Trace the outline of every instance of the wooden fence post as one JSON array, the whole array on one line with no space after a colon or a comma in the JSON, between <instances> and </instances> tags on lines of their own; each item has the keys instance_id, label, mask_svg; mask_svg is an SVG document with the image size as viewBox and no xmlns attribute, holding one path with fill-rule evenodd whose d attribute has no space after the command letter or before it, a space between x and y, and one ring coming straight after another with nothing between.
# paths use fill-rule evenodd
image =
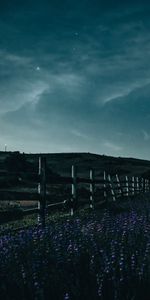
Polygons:
<instances>
[{"instance_id":1,"label":"wooden fence post","mask_svg":"<svg viewBox=\"0 0 150 300\"><path fill-rule=\"evenodd\" d=\"M118 174L116 174L117 190L117 192L120 197L122 194L121 186Z\"/></svg>"},{"instance_id":2,"label":"wooden fence post","mask_svg":"<svg viewBox=\"0 0 150 300\"><path fill-rule=\"evenodd\" d=\"M113 202L114 201L116 201L116 199L113 187L111 177L112 176L108 175L108 180L110 188L110 190Z\"/></svg>"},{"instance_id":3,"label":"wooden fence post","mask_svg":"<svg viewBox=\"0 0 150 300\"><path fill-rule=\"evenodd\" d=\"M94 173L93 169L90 169L90 181L91 179L90 186L90 208L93 208L94 206Z\"/></svg>"},{"instance_id":4,"label":"wooden fence post","mask_svg":"<svg viewBox=\"0 0 150 300\"><path fill-rule=\"evenodd\" d=\"M145 183L146 188L145 189L147 193L149 189L148 188L148 178L147 180L146 178Z\"/></svg>"},{"instance_id":5,"label":"wooden fence post","mask_svg":"<svg viewBox=\"0 0 150 300\"><path fill-rule=\"evenodd\" d=\"M143 194L144 190L144 178L142 176L141 181L141 185L140 189Z\"/></svg>"},{"instance_id":6,"label":"wooden fence post","mask_svg":"<svg viewBox=\"0 0 150 300\"><path fill-rule=\"evenodd\" d=\"M74 212L74 207L77 201L77 182L76 173L76 169L74 165L72 165L72 189L71 204L71 216L73 216Z\"/></svg>"},{"instance_id":7,"label":"wooden fence post","mask_svg":"<svg viewBox=\"0 0 150 300\"><path fill-rule=\"evenodd\" d=\"M139 177L136 177L136 192L138 195L139 191Z\"/></svg>"},{"instance_id":8,"label":"wooden fence post","mask_svg":"<svg viewBox=\"0 0 150 300\"><path fill-rule=\"evenodd\" d=\"M146 179L144 179L144 186L145 194L147 192L146 181Z\"/></svg>"},{"instance_id":9,"label":"wooden fence post","mask_svg":"<svg viewBox=\"0 0 150 300\"><path fill-rule=\"evenodd\" d=\"M125 176L125 196L127 196L128 198L129 194L129 185L128 176Z\"/></svg>"},{"instance_id":10,"label":"wooden fence post","mask_svg":"<svg viewBox=\"0 0 150 300\"><path fill-rule=\"evenodd\" d=\"M104 197L104 200L107 200L107 196L106 187L106 173L105 170L103 176L104 182L103 186L104 190L104 195L103 193Z\"/></svg>"},{"instance_id":11,"label":"wooden fence post","mask_svg":"<svg viewBox=\"0 0 150 300\"><path fill-rule=\"evenodd\" d=\"M141 178L143 179L143 188L142 192L145 193L145 178Z\"/></svg>"},{"instance_id":12,"label":"wooden fence post","mask_svg":"<svg viewBox=\"0 0 150 300\"><path fill-rule=\"evenodd\" d=\"M147 191L147 179L145 179L145 194Z\"/></svg>"},{"instance_id":13,"label":"wooden fence post","mask_svg":"<svg viewBox=\"0 0 150 300\"><path fill-rule=\"evenodd\" d=\"M38 217L38 223L42 225L44 228L45 224L45 217L46 199L46 158L40 156L39 159L39 174L38 172L39 178L38 191L39 195L38 208L39 212Z\"/></svg>"},{"instance_id":14,"label":"wooden fence post","mask_svg":"<svg viewBox=\"0 0 150 300\"><path fill-rule=\"evenodd\" d=\"M148 193L150 189L150 182L148 178L147 180L147 189Z\"/></svg>"},{"instance_id":15,"label":"wooden fence post","mask_svg":"<svg viewBox=\"0 0 150 300\"><path fill-rule=\"evenodd\" d=\"M135 178L136 177L132 176L132 195L136 194L135 193Z\"/></svg>"}]
</instances>

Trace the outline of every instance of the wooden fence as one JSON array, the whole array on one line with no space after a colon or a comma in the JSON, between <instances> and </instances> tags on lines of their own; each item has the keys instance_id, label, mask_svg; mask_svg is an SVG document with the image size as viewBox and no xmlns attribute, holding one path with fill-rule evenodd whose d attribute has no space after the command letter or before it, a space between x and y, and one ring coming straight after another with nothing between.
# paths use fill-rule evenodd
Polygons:
<instances>
[{"instance_id":1,"label":"wooden fence","mask_svg":"<svg viewBox=\"0 0 150 300\"><path fill-rule=\"evenodd\" d=\"M24 214L38 213L38 222L45 226L45 218L46 212L50 210L54 207L65 206L70 210L70 214L73 215L75 210L79 206L78 195L78 185L88 185L89 191L89 199L86 199L86 203L89 203L89 207L93 209L96 203L95 198L95 193L97 186L99 190L99 203L112 201L116 201L120 197L127 197L136 195L140 193L146 193L150 191L150 180L145 178L138 177L120 176L116 174L112 176L104 171L102 178L96 178L93 168L89 170L89 178L78 177L77 169L73 164L71 171L71 177L64 177L60 176L55 178L46 174L46 161L45 157L41 156L39 158L39 167L38 174L33 174L37 181L37 193L23 193L20 191L18 191L0 189L0 199L4 200L12 200L8 198L8 192L10 196L11 191L12 191L14 198L19 201L32 198L32 201L38 201L38 207L25 211ZM63 201L51 204L47 204L47 202L51 196L47 192L47 184L54 184L71 185L71 194L65 199Z\"/></svg>"}]
</instances>

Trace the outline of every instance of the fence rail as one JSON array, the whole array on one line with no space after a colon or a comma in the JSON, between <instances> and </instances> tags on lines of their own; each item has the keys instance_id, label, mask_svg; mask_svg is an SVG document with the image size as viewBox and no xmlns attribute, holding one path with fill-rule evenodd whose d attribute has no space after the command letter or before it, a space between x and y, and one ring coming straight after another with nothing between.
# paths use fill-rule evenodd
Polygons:
<instances>
[{"instance_id":1,"label":"fence rail","mask_svg":"<svg viewBox=\"0 0 150 300\"><path fill-rule=\"evenodd\" d=\"M131 176L133 177L125 176L120 176L116 174L112 176L104 171L101 178L96 178L93 168L89 170L89 178L79 177L77 173L77 168L73 165L71 169L71 177L57 176L54 177L46 173L46 161L45 157L39 156L39 166L37 174L32 173L37 182L37 191L31 193L24 190L15 191L14 189L0 189L0 201L13 201L11 195L17 200L21 201L26 199L27 200L38 201L38 207L30 209L24 212L25 214L38 213L38 222L45 226L45 218L46 212L54 207L58 207L64 205L66 205L70 211L71 215L73 215L75 210L79 204L78 197L78 187L81 185L88 185L88 194L89 198L88 200L89 206L92 210L94 208L96 196L96 191L98 188L99 198L98 202L105 201L107 202L112 201L116 201L120 197L127 197L136 195L140 193L146 193L150 191L150 180L146 178ZM67 199L56 203L47 204L51 199L51 194L48 192L47 185L71 185L71 192L69 196L69 193ZM13 174L17 174L17 172Z\"/></svg>"}]
</instances>

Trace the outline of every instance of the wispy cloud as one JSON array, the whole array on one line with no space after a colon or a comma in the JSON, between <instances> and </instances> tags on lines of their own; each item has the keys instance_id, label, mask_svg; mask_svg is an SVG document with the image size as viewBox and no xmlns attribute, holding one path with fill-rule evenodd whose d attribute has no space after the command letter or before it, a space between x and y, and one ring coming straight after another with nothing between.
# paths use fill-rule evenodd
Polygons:
<instances>
[{"instance_id":1,"label":"wispy cloud","mask_svg":"<svg viewBox=\"0 0 150 300\"><path fill-rule=\"evenodd\" d=\"M142 131L143 137L145 141L149 141L150 139L150 135L147 131L143 130Z\"/></svg>"},{"instance_id":2,"label":"wispy cloud","mask_svg":"<svg viewBox=\"0 0 150 300\"><path fill-rule=\"evenodd\" d=\"M72 129L71 131L71 135L72 134L75 136L84 140L88 140L88 141L92 140L91 137L90 138L87 134L83 134L85 133L79 131L75 129Z\"/></svg>"},{"instance_id":3,"label":"wispy cloud","mask_svg":"<svg viewBox=\"0 0 150 300\"><path fill-rule=\"evenodd\" d=\"M103 141L103 146L107 147L105 148L114 152L120 153L119 152L123 150L123 148L122 147L117 145L114 143L110 141L105 141L104 143Z\"/></svg>"}]
</instances>

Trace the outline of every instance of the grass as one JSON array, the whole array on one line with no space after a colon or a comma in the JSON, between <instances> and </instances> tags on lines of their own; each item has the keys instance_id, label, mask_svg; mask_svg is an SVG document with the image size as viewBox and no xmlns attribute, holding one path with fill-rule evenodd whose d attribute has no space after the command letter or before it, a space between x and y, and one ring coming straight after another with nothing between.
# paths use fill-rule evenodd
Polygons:
<instances>
[{"instance_id":1,"label":"grass","mask_svg":"<svg viewBox=\"0 0 150 300\"><path fill-rule=\"evenodd\" d=\"M150 289L149 285L150 277L150 259L149 255L150 247L150 207L149 196L139 196L139 197L118 203L102 209L91 211L82 209L71 218L68 214L63 212L48 216L45 230L36 224L37 220L35 216L26 217L23 221L19 221L8 224L1 227L0 251L0 295L7 300L24 300L28 299L45 300L51 299L74 300L82 299L119 300L145 300L149 299ZM28 228L17 231L11 230L22 224ZM3 233L7 228L7 232Z\"/></svg>"}]
</instances>

